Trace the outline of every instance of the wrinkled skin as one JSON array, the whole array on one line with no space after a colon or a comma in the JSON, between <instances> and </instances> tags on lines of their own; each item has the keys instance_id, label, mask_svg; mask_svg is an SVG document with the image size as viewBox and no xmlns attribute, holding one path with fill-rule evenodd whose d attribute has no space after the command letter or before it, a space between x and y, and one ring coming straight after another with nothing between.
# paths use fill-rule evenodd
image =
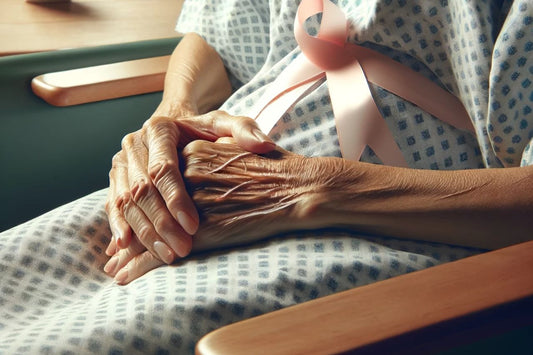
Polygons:
<instances>
[{"instance_id":1,"label":"wrinkled skin","mask_svg":"<svg viewBox=\"0 0 533 355\"><path fill-rule=\"evenodd\" d=\"M232 136L241 147L251 152L262 153L270 151L275 148L275 144L259 131L254 120L249 118L232 116L222 111L213 111L203 115L195 115L177 120L158 116L150 118L141 129L125 136L122 142L122 149L113 158L110 173L110 186L106 206L113 237L106 251L110 256L120 249L127 248L131 240L137 239L155 255L154 242L161 241L170 247L166 262L170 263L178 256L185 257L192 248L191 236L196 233L199 221L196 209L186 190L178 167L182 163L177 153L192 141L199 139L215 140L220 137Z\"/></svg>"},{"instance_id":2,"label":"wrinkled skin","mask_svg":"<svg viewBox=\"0 0 533 355\"><path fill-rule=\"evenodd\" d=\"M310 171L309 165L313 159L307 158L279 149L264 155L259 155L248 152L233 144L213 143L199 140L191 143L182 152L186 162L184 173L186 183L200 214L200 228L193 238L193 250L200 250L253 241L289 229L301 228L311 196L309 192L311 177L303 171Z\"/></svg>"},{"instance_id":3,"label":"wrinkled skin","mask_svg":"<svg viewBox=\"0 0 533 355\"><path fill-rule=\"evenodd\" d=\"M308 158L277 148L273 151L262 155L251 153L233 143L232 138L221 138L216 143L200 140L192 141L182 150L180 157L182 174L187 188L198 210L200 218L200 226L192 239L193 251L207 250L259 240L283 231L321 227L322 220L313 213L317 204L328 196L321 187L327 186L333 172L337 171L343 159L327 158ZM138 238L133 238L129 247L119 250L112 258L118 258L117 267L108 273L114 276L119 284L125 284L139 277L149 271L165 263L143 246Z\"/></svg>"}]
</instances>

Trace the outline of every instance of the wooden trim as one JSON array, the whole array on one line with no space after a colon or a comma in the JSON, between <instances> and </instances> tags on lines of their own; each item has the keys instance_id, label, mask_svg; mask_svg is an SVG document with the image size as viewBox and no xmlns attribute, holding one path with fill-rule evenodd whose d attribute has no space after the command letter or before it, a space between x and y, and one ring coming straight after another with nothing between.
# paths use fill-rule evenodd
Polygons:
<instances>
[{"instance_id":1,"label":"wooden trim","mask_svg":"<svg viewBox=\"0 0 533 355\"><path fill-rule=\"evenodd\" d=\"M395 349L394 354L399 352L398 344L412 345L421 340L417 335L423 336L426 343L435 342L435 337L443 336L442 330L455 321L463 319L472 326L478 323L471 318L476 315L490 319L490 314L517 313L523 322L533 322L533 241L463 259L336 294L243 321L215 330L200 340L196 348L196 354L206 355L237 354L317 354L351 352L376 353L377 349Z\"/></svg>"},{"instance_id":2,"label":"wooden trim","mask_svg":"<svg viewBox=\"0 0 533 355\"><path fill-rule=\"evenodd\" d=\"M60 49L89 47L174 37L178 35L175 31L175 26L184 0L78 0L65 2L45 3L33 3L22 0L0 0L0 56L7 55L48 51Z\"/></svg>"},{"instance_id":3,"label":"wooden trim","mask_svg":"<svg viewBox=\"0 0 533 355\"><path fill-rule=\"evenodd\" d=\"M83 68L39 75L32 80L32 89L35 94L54 106L68 106L117 98L153 92L162 91L164 86L164 79L170 56L156 57L122 62Z\"/></svg>"}]
</instances>

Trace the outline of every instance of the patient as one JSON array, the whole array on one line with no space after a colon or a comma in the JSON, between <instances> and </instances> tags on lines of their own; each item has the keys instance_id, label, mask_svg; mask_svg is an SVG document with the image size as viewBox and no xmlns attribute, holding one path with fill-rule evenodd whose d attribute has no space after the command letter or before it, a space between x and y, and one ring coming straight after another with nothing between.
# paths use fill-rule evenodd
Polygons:
<instances>
[{"instance_id":1,"label":"patient","mask_svg":"<svg viewBox=\"0 0 533 355\"><path fill-rule=\"evenodd\" d=\"M348 39L391 57L450 91L462 101L475 127L475 133L452 127L391 92L372 84L372 95L409 168L382 165L374 151L366 148L359 162L342 158L327 82L294 105L265 136L248 117L266 88L299 54L292 28L298 1L186 0L177 29L187 34L173 53L161 104L140 130L124 137L122 150L113 158L109 189L100 190L0 234L0 353L17 354L169 354L194 353L195 342L206 333L227 324L292 305L447 262L531 238L531 179L533 123L531 41L533 6L527 1L371 1L337 0L350 22ZM317 17L306 22L311 35L318 29Z\"/></svg>"},{"instance_id":2,"label":"patient","mask_svg":"<svg viewBox=\"0 0 533 355\"><path fill-rule=\"evenodd\" d=\"M338 1L351 23L349 41L361 42L411 67L452 91L464 103L475 128L475 135L443 123L399 97L372 84L374 98L409 167L401 168L382 165L369 148L358 163L341 158L326 83L300 102L278 122L268 138L246 112L262 96L264 84L273 80L298 53L291 29L297 4L278 1L265 3L203 1L185 3L178 30L187 34L171 56L162 103L140 130L124 137L121 151L113 158L107 207L113 238L106 251L112 257L104 268L120 284L128 283L154 268L188 256L189 252L248 242L291 230L342 227L359 232L481 248L497 248L531 239L533 199L530 145L531 133L531 64L526 54L532 47L525 34L531 26L531 8L525 1L466 4L442 4L438 8L423 2L395 6L388 3ZM222 111L210 111L223 103ZM467 11L469 20L461 19Z\"/></svg>"}]
</instances>

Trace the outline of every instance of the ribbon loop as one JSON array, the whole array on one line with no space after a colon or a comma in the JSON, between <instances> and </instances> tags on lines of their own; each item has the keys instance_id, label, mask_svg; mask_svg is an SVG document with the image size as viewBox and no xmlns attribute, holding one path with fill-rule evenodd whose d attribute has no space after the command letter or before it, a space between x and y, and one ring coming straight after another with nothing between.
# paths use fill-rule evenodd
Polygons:
<instances>
[{"instance_id":1,"label":"ribbon loop","mask_svg":"<svg viewBox=\"0 0 533 355\"><path fill-rule=\"evenodd\" d=\"M339 8L329 1L321 1L307 2L299 6L295 21L294 30L295 38L302 51L309 60L323 70L327 70L342 67L346 65L353 60L345 49L345 45L347 36L347 22L343 13ZM317 38L308 34L305 29L305 20L319 13L322 13L322 21Z\"/></svg>"}]
</instances>

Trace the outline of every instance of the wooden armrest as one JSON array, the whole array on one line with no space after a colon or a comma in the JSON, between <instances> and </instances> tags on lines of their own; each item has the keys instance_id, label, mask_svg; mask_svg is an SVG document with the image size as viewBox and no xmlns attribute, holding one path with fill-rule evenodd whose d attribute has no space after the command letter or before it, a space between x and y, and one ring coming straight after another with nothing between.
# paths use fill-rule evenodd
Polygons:
<instances>
[{"instance_id":1,"label":"wooden armrest","mask_svg":"<svg viewBox=\"0 0 533 355\"><path fill-rule=\"evenodd\" d=\"M197 344L196 353L204 355L225 354L288 354L375 353L404 353L407 349L418 351L446 347L456 333L480 326L498 327L506 325L500 321L507 315L511 316L510 327L533 323L533 241L517 245L389 279L287 308L220 328L203 337Z\"/></svg>"},{"instance_id":2,"label":"wooden armrest","mask_svg":"<svg viewBox=\"0 0 533 355\"><path fill-rule=\"evenodd\" d=\"M57 106L68 106L153 92L162 91L164 86L164 79L170 56L162 56L90 67L43 74L33 78L31 85L34 93L52 105Z\"/></svg>"}]
</instances>

